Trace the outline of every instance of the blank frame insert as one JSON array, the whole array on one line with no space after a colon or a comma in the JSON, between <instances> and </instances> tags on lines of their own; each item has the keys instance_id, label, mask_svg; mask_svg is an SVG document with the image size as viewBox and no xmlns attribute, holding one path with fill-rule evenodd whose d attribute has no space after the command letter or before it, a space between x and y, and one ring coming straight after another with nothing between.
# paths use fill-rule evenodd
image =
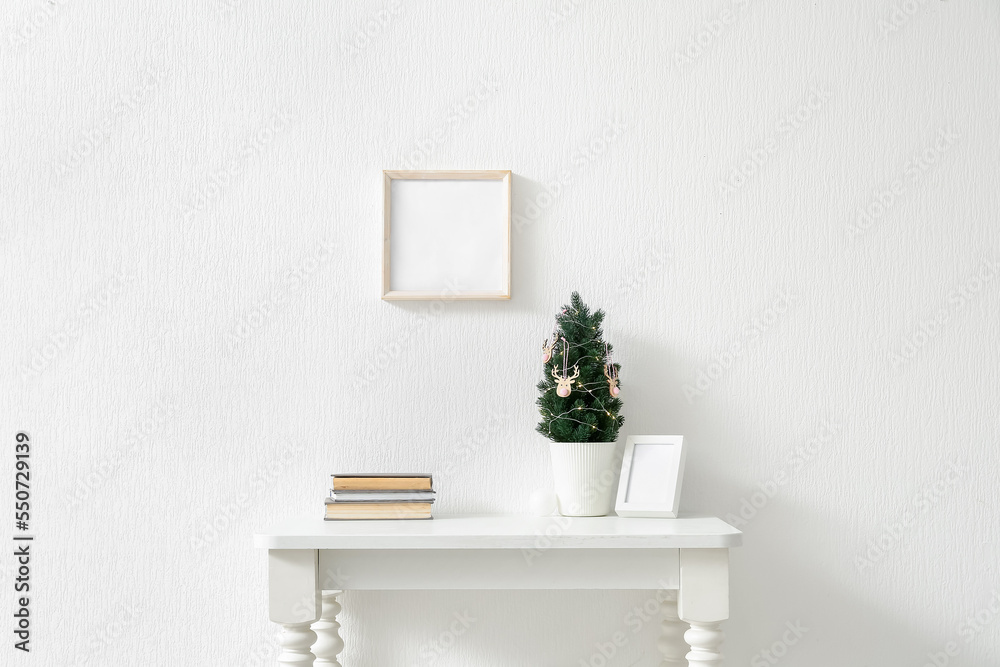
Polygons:
<instances>
[{"instance_id":1,"label":"blank frame insert","mask_svg":"<svg viewBox=\"0 0 1000 667\"><path fill-rule=\"evenodd\" d=\"M657 504L668 504L672 502L676 489L677 478L663 473L679 468L680 447L636 443L634 447L631 467L625 499L626 503Z\"/></svg>"},{"instance_id":2,"label":"blank frame insert","mask_svg":"<svg viewBox=\"0 0 1000 667\"><path fill-rule=\"evenodd\" d=\"M383 300L416 299L510 299L510 171L384 171L385 230L383 256Z\"/></svg>"}]
</instances>

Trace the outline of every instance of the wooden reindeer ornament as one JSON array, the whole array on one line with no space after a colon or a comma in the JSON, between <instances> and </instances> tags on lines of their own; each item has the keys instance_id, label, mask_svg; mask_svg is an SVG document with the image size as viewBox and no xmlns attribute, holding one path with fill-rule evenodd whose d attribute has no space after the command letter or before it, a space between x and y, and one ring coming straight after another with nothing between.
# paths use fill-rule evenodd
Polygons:
<instances>
[{"instance_id":1,"label":"wooden reindeer ornament","mask_svg":"<svg viewBox=\"0 0 1000 667\"><path fill-rule=\"evenodd\" d=\"M569 396L572 390L571 387L572 383L580 374L578 365L574 365L574 371L573 375L569 375L568 366L568 345L564 337L563 340L563 370L561 374L554 367L551 371L552 376L557 380L557 395L564 398Z\"/></svg>"},{"instance_id":2,"label":"wooden reindeer ornament","mask_svg":"<svg viewBox=\"0 0 1000 667\"><path fill-rule=\"evenodd\" d=\"M618 397L620 393L620 389L618 386L618 373L615 367L607 344L605 342L606 354L606 359L604 367L604 374L608 381L609 385L609 392L612 397Z\"/></svg>"}]
</instances>

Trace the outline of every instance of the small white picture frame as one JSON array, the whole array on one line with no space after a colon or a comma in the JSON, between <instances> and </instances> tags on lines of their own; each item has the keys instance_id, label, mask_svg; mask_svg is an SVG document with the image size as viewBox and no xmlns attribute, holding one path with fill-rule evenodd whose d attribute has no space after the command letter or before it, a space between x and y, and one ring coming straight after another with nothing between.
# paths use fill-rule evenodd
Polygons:
<instances>
[{"instance_id":1,"label":"small white picture frame","mask_svg":"<svg viewBox=\"0 0 1000 667\"><path fill-rule=\"evenodd\" d=\"M510 273L511 171L505 170L452 171L384 171L384 220L382 300L510 300Z\"/></svg>"},{"instance_id":2,"label":"small white picture frame","mask_svg":"<svg viewBox=\"0 0 1000 667\"><path fill-rule=\"evenodd\" d=\"M685 460L685 448L682 435L636 435L627 437L620 477L615 513L623 517L645 517L676 518L679 507Z\"/></svg>"}]
</instances>

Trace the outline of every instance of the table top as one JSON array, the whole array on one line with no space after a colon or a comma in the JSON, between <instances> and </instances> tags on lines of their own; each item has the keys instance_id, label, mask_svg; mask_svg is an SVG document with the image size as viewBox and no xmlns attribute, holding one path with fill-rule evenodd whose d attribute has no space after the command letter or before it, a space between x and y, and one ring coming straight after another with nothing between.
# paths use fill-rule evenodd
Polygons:
<instances>
[{"instance_id":1,"label":"table top","mask_svg":"<svg viewBox=\"0 0 1000 667\"><path fill-rule=\"evenodd\" d=\"M270 549L330 549L334 550L369 549L460 549L639 548L725 548L741 546L742 532L715 517L648 518L604 517L543 517L508 515L440 515L431 520L328 521L320 519L295 519L255 532L255 547Z\"/></svg>"}]
</instances>

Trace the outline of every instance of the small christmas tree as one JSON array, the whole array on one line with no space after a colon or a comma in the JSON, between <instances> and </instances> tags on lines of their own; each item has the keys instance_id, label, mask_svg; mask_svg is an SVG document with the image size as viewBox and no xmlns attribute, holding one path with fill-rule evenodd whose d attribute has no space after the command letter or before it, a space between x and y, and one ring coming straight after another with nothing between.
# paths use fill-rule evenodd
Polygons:
<instances>
[{"instance_id":1,"label":"small christmas tree","mask_svg":"<svg viewBox=\"0 0 1000 667\"><path fill-rule=\"evenodd\" d=\"M620 366L611 360L612 347L603 341L602 323L605 315L601 309L592 313L576 291L572 293L571 301L556 318L556 329L551 340L547 340L543 346L544 378L537 386L540 394L537 400L541 418L536 430L554 442L615 442L625 418L621 415L622 402L619 398L618 377Z\"/></svg>"}]
</instances>

